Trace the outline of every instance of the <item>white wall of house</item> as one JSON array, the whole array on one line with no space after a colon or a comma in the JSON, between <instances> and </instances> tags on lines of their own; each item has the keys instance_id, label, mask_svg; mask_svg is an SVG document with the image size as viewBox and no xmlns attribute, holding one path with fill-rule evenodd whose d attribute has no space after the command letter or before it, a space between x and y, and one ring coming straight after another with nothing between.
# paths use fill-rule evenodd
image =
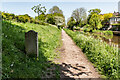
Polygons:
<instances>
[{"instance_id":1,"label":"white wall of house","mask_svg":"<svg viewBox=\"0 0 120 80\"><path fill-rule=\"evenodd\" d=\"M110 24L113 24L115 22L115 18L110 18Z\"/></svg>"},{"instance_id":2,"label":"white wall of house","mask_svg":"<svg viewBox=\"0 0 120 80\"><path fill-rule=\"evenodd\" d=\"M118 20L116 21L120 21L120 17L116 19Z\"/></svg>"}]
</instances>

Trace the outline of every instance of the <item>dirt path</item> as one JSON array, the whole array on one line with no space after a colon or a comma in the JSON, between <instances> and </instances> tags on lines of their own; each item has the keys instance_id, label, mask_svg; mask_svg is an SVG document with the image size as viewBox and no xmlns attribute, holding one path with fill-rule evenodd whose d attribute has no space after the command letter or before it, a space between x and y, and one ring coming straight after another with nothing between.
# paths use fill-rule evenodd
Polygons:
<instances>
[{"instance_id":1,"label":"dirt path","mask_svg":"<svg viewBox=\"0 0 120 80\"><path fill-rule=\"evenodd\" d=\"M76 46L72 39L66 34L64 30L62 30L62 37L63 45L60 51L61 52L60 56L61 57L54 62L59 63L61 67L60 68L60 77L63 78L99 78L100 76L93 66L88 60L87 58L83 53L80 48Z\"/></svg>"}]
</instances>

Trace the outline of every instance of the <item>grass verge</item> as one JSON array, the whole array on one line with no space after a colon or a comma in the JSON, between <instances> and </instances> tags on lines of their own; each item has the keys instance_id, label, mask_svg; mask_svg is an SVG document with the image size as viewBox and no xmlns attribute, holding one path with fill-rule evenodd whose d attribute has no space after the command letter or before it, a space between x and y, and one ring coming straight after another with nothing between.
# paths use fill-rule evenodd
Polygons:
<instances>
[{"instance_id":1,"label":"grass verge","mask_svg":"<svg viewBox=\"0 0 120 80\"><path fill-rule=\"evenodd\" d=\"M36 24L28 23L21 23L5 21L2 21L2 56L2 77L3 79L8 78L45 78L53 77L55 78L59 78L59 73L58 69L59 67L55 64L51 62L57 55L55 52L55 50L59 45L60 47L60 42L61 30L57 29L57 27L54 27L50 25L49 26L45 26ZM39 50L39 56L37 59L33 58L31 58L25 55L25 47L24 43L25 39L25 32L30 31L28 30L33 30L37 32L38 32L38 36Z\"/></svg>"},{"instance_id":2,"label":"grass verge","mask_svg":"<svg viewBox=\"0 0 120 80\"><path fill-rule=\"evenodd\" d=\"M101 75L105 75L106 78L112 78L110 79L115 78L113 79L118 78L119 78L120 75L117 74L120 73L120 67L118 63L119 62L120 64L120 59L118 62L118 56L120 56L118 53L118 48L115 48L108 45L107 43L103 42L101 41L103 40L96 39L91 36L84 36L86 35L79 33L81 32L74 32L70 30L66 29L65 28L66 33L72 38L77 45L78 46L82 49L82 51L86 54L88 58L94 65L98 70L99 71Z\"/></svg>"}]
</instances>

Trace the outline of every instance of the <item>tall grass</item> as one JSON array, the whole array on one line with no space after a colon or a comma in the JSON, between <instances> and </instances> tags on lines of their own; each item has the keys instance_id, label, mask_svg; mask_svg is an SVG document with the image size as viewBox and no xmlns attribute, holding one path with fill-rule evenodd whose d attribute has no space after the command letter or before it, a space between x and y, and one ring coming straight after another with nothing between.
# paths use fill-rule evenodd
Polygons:
<instances>
[{"instance_id":1,"label":"tall grass","mask_svg":"<svg viewBox=\"0 0 120 80\"><path fill-rule=\"evenodd\" d=\"M2 67L3 73L2 71L3 77L2 75L3 79L8 78L38 78L45 77L48 72L49 74L50 70L52 70L47 68L54 68L56 69L51 71L52 72L56 75L54 75L55 78L59 78L58 66L53 63L49 62L54 59L57 55L55 52L55 49L59 46L60 46L61 31L55 27L48 25L50 26L45 26L36 24L28 23L20 23L14 22L2 21L2 32L3 30L2 37L2 60L3 64ZM38 36L39 50L39 57L37 59L33 58L31 58L25 55L25 44L24 46L25 38L25 32L30 31L28 30L33 30L37 32L38 32Z\"/></svg>"},{"instance_id":2,"label":"tall grass","mask_svg":"<svg viewBox=\"0 0 120 80\"><path fill-rule=\"evenodd\" d=\"M99 71L101 75L106 75L103 77L110 78L118 78L120 75L117 74L120 72L120 71L118 71L120 67L119 68L118 61L118 48L115 48L108 45L107 43L103 42L101 41L103 40L96 39L90 36L89 37L84 35L84 34L79 33L81 32L74 32L70 30L65 29L66 32L74 41L82 50L87 56L88 58L94 65ZM119 62L120 64L120 59Z\"/></svg>"}]
</instances>

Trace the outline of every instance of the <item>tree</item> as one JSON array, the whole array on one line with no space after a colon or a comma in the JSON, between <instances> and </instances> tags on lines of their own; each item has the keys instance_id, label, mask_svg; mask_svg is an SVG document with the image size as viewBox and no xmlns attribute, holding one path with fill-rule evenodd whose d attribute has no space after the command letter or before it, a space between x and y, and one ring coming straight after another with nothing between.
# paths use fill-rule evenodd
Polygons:
<instances>
[{"instance_id":1,"label":"tree","mask_svg":"<svg viewBox=\"0 0 120 80\"><path fill-rule=\"evenodd\" d=\"M44 14L40 14L40 15L35 17L35 19L39 20L44 22L46 18L46 15Z\"/></svg>"},{"instance_id":2,"label":"tree","mask_svg":"<svg viewBox=\"0 0 120 80\"><path fill-rule=\"evenodd\" d=\"M59 16L55 16L54 18L55 20L55 24L58 25L63 25L65 23L65 19L63 17Z\"/></svg>"},{"instance_id":3,"label":"tree","mask_svg":"<svg viewBox=\"0 0 120 80\"><path fill-rule=\"evenodd\" d=\"M94 13L91 17L89 21L89 23L92 27L94 29L100 29L102 26L99 15L96 13Z\"/></svg>"},{"instance_id":4,"label":"tree","mask_svg":"<svg viewBox=\"0 0 120 80\"><path fill-rule=\"evenodd\" d=\"M47 14L46 21L47 23L55 25L55 20L53 15L49 14L48 16Z\"/></svg>"},{"instance_id":5,"label":"tree","mask_svg":"<svg viewBox=\"0 0 120 80\"><path fill-rule=\"evenodd\" d=\"M90 14L91 15L95 13L98 14L102 13L101 12L101 10L99 9L92 9L88 11Z\"/></svg>"},{"instance_id":6,"label":"tree","mask_svg":"<svg viewBox=\"0 0 120 80\"><path fill-rule=\"evenodd\" d=\"M73 30L75 23L75 21L73 17L71 17L67 23L69 29Z\"/></svg>"},{"instance_id":7,"label":"tree","mask_svg":"<svg viewBox=\"0 0 120 80\"><path fill-rule=\"evenodd\" d=\"M57 6L53 6L49 11L49 15L48 13L47 16L46 21L51 24L51 23L56 25L60 27L63 27L65 24L65 18L61 9ZM53 21L50 21L51 20Z\"/></svg>"},{"instance_id":8,"label":"tree","mask_svg":"<svg viewBox=\"0 0 120 80\"><path fill-rule=\"evenodd\" d=\"M77 26L82 22L80 21L85 21L87 16L85 8L79 8L75 9L72 13L72 17L75 19L76 23L76 27Z\"/></svg>"},{"instance_id":9,"label":"tree","mask_svg":"<svg viewBox=\"0 0 120 80\"><path fill-rule=\"evenodd\" d=\"M30 9L34 10L34 12L38 14L38 16L41 14L45 14L46 13L46 9L44 5L42 8L41 4L38 5L33 7Z\"/></svg>"},{"instance_id":10,"label":"tree","mask_svg":"<svg viewBox=\"0 0 120 80\"><path fill-rule=\"evenodd\" d=\"M104 27L107 26L109 27L109 18L113 17L113 13L106 13L108 14L100 15L100 18L102 22L102 24Z\"/></svg>"},{"instance_id":11,"label":"tree","mask_svg":"<svg viewBox=\"0 0 120 80\"><path fill-rule=\"evenodd\" d=\"M61 9L60 10L58 6L54 6L49 10L49 14L51 14L58 13L63 14L63 11Z\"/></svg>"},{"instance_id":12,"label":"tree","mask_svg":"<svg viewBox=\"0 0 120 80\"><path fill-rule=\"evenodd\" d=\"M101 10L99 9L92 9L88 11L89 13L88 20L87 18L87 23L90 24L89 21L92 15L95 14L99 15L101 12Z\"/></svg>"}]
</instances>

